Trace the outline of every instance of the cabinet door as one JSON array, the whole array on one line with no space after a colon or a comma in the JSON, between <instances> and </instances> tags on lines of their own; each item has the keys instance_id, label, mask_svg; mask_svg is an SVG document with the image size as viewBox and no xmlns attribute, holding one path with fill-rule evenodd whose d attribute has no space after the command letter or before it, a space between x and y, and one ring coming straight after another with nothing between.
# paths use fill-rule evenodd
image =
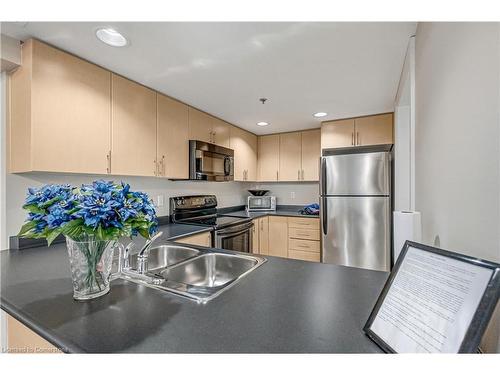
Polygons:
<instances>
[{"instance_id":1,"label":"cabinet door","mask_svg":"<svg viewBox=\"0 0 500 375\"><path fill-rule=\"evenodd\" d=\"M186 244L197 245L199 246L210 247L212 246L211 241L211 233L209 232L203 232L205 233L197 234L193 235L176 240L175 241L179 243Z\"/></svg>"},{"instance_id":2,"label":"cabinet door","mask_svg":"<svg viewBox=\"0 0 500 375\"><path fill-rule=\"evenodd\" d=\"M269 242L268 255L283 257L288 257L288 224L287 217L277 216L269 216L269 231L272 235L269 236Z\"/></svg>"},{"instance_id":3,"label":"cabinet door","mask_svg":"<svg viewBox=\"0 0 500 375\"><path fill-rule=\"evenodd\" d=\"M234 150L234 179L237 181L256 181L257 159L257 137L250 133L234 126L231 127L230 148Z\"/></svg>"},{"instance_id":4,"label":"cabinet door","mask_svg":"<svg viewBox=\"0 0 500 375\"><path fill-rule=\"evenodd\" d=\"M23 59L31 53L32 65L19 68L21 76L27 70L32 69L31 80L31 125L32 169L42 171L106 174L108 169L107 156L110 150L111 76L110 72L76 57L32 39L23 48ZM30 86L20 87L24 95L29 95ZM17 116L17 112L13 110L12 117ZM25 113L27 108L18 108Z\"/></svg>"},{"instance_id":5,"label":"cabinet door","mask_svg":"<svg viewBox=\"0 0 500 375\"><path fill-rule=\"evenodd\" d=\"M251 222L255 225L252 228L252 253L257 254L259 254L259 219L255 219Z\"/></svg>"},{"instance_id":6,"label":"cabinet door","mask_svg":"<svg viewBox=\"0 0 500 375\"><path fill-rule=\"evenodd\" d=\"M191 107L189 107L189 140L198 140L210 143L212 142L212 117L205 113Z\"/></svg>"},{"instance_id":7,"label":"cabinet door","mask_svg":"<svg viewBox=\"0 0 500 375\"><path fill-rule=\"evenodd\" d=\"M350 147L355 145L354 138L354 119L348 119L346 120L339 120L326 122L322 123L321 130L321 149L330 148Z\"/></svg>"},{"instance_id":8,"label":"cabinet door","mask_svg":"<svg viewBox=\"0 0 500 375\"><path fill-rule=\"evenodd\" d=\"M266 217L260 218L258 219L259 227L259 254L265 255L269 255L269 218L267 215Z\"/></svg>"},{"instance_id":9,"label":"cabinet door","mask_svg":"<svg viewBox=\"0 0 500 375\"><path fill-rule=\"evenodd\" d=\"M229 147L230 141L230 133L231 125L219 119L212 117L212 142L220 146L225 147Z\"/></svg>"},{"instance_id":10,"label":"cabinet door","mask_svg":"<svg viewBox=\"0 0 500 375\"><path fill-rule=\"evenodd\" d=\"M280 152L279 161L279 181L297 181L301 179L301 149L302 145L301 138L301 132L294 132L292 133L284 133L279 135L280 139L280 144L279 148Z\"/></svg>"},{"instance_id":11,"label":"cabinet door","mask_svg":"<svg viewBox=\"0 0 500 375\"><path fill-rule=\"evenodd\" d=\"M379 115L369 116L355 119L356 145L366 145L389 144L393 144L393 117L392 113Z\"/></svg>"},{"instance_id":12,"label":"cabinet door","mask_svg":"<svg viewBox=\"0 0 500 375\"><path fill-rule=\"evenodd\" d=\"M156 92L122 77L112 74L112 142L111 173L121 175L152 176L156 175Z\"/></svg>"},{"instance_id":13,"label":"cabinet door","mask_svg":"<svg viewBox=\"0 0 500 375\"><path fill-rule=\"evenodd\" d=\"M308 131L302 131L302 163L301 180L308 181L319 181L319 161L321 153L321 133L320 129L316 129Z\"/></svg>"},{"instance_id":14,"label":"cabinet door","mask_svg":"<svg viewBox=\"0 0 500 375\"><path fill-rule=\"evenodd\" d=\"M188 117L188 106L161 94L157 94L157 147L158 175L165 177L183 179L189 177L189 140Z\"/></svg>"},{"instance_id":15,"label":"cabinet door","mask_svg":"<svg viewBox=\"0 0 500 375\"><path fill-rule=\"evenodd\" d=\"M61 353L61 350L50 343L7 313L7 325L8 347L9 353L28 353L32 354L43 353Z\"/></svg>"},{"instance_id":16,"label":"cabinet door","mask_svg":"<svg viewBox=\"0 0 500 375\"><path fill-rule=\"evenodd\" d=\"M279 161L279 157L280 135L267 135L258 137L258 181L278 181Z\"/></svg>"}]
</instances>

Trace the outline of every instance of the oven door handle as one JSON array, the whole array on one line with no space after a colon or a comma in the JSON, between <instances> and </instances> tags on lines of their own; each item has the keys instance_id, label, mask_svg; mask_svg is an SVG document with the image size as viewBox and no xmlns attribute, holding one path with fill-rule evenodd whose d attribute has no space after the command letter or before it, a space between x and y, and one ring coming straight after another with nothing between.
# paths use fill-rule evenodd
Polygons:
<instances>
[{"instance_id":1,"label":"oven door handle","mask_svg":"<svg viewBox=\"0 0 500 375\"><path fill-rule=\"evenodd\" d=\"M242 234L249 231L255 225L252 223L248 224L250 225L244 225L246 226L242 228L240 225L237 230L232 230L228 229L224 230L224 229L216 231L216 235L222 237L227 237Z\"/></svg>"}]
</instances>

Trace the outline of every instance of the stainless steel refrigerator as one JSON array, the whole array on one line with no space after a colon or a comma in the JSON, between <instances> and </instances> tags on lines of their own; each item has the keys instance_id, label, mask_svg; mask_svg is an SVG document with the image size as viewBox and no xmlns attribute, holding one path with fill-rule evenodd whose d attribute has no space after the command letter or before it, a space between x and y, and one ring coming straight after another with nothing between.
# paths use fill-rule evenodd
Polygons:
<instances>
[{"instance_id":1,"label":"stainless steel refrigerator","mask_svg":"<svg viewBox=\"0 0 500 375\"><path fill-rule=\"evenodd\" d=\"M391 215L392 209L391 184L391 151L392 145L383 145L330 150L324 150L321 159L320 194L320 210L322 238L322 262L376 270L389 271L391 262Z\"/></svg>"}]
</instances>

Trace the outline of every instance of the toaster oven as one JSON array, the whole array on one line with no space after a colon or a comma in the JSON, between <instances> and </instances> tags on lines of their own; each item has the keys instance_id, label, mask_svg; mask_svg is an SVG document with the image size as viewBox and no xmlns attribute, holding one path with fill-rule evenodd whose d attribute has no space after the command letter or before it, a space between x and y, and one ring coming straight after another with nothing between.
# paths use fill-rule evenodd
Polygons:
<instances>
[{"instance_id":1,"label":"toaster oven","mask_svg":"<svg viewBox=\"0 0 500 375\"><path fill-rule=\"evenodd\" d=\"M247 211L267 211L276 210L276 196L248 196L247 201Z\"/></svg>"}]
</instances>

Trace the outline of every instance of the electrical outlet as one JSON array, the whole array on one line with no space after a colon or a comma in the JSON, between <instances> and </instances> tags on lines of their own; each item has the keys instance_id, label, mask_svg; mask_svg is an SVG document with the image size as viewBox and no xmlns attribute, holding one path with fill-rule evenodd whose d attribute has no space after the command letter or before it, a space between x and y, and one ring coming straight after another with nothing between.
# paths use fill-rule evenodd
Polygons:
<instances>
[{"instance_id":1,"label":"electrical outlet","mask_svg":"<svg viewBox=\"0 0 500 375\"><path fill-rule=\"evenodd\" d=\"M163 207L164 205L164 196L162 195L158 195L157 198L157 206L159 207Z\"/></svg>"},{"instance_id":2,"label":"electrical outlet","mask_svg":"<svg viewBox=\"0 0 500 375\"><path fill-rule=\"evenodd\" d=\"M290 197L291 199L295 199L295 192L290 192Z\"/></svg>"}]
</instances>

